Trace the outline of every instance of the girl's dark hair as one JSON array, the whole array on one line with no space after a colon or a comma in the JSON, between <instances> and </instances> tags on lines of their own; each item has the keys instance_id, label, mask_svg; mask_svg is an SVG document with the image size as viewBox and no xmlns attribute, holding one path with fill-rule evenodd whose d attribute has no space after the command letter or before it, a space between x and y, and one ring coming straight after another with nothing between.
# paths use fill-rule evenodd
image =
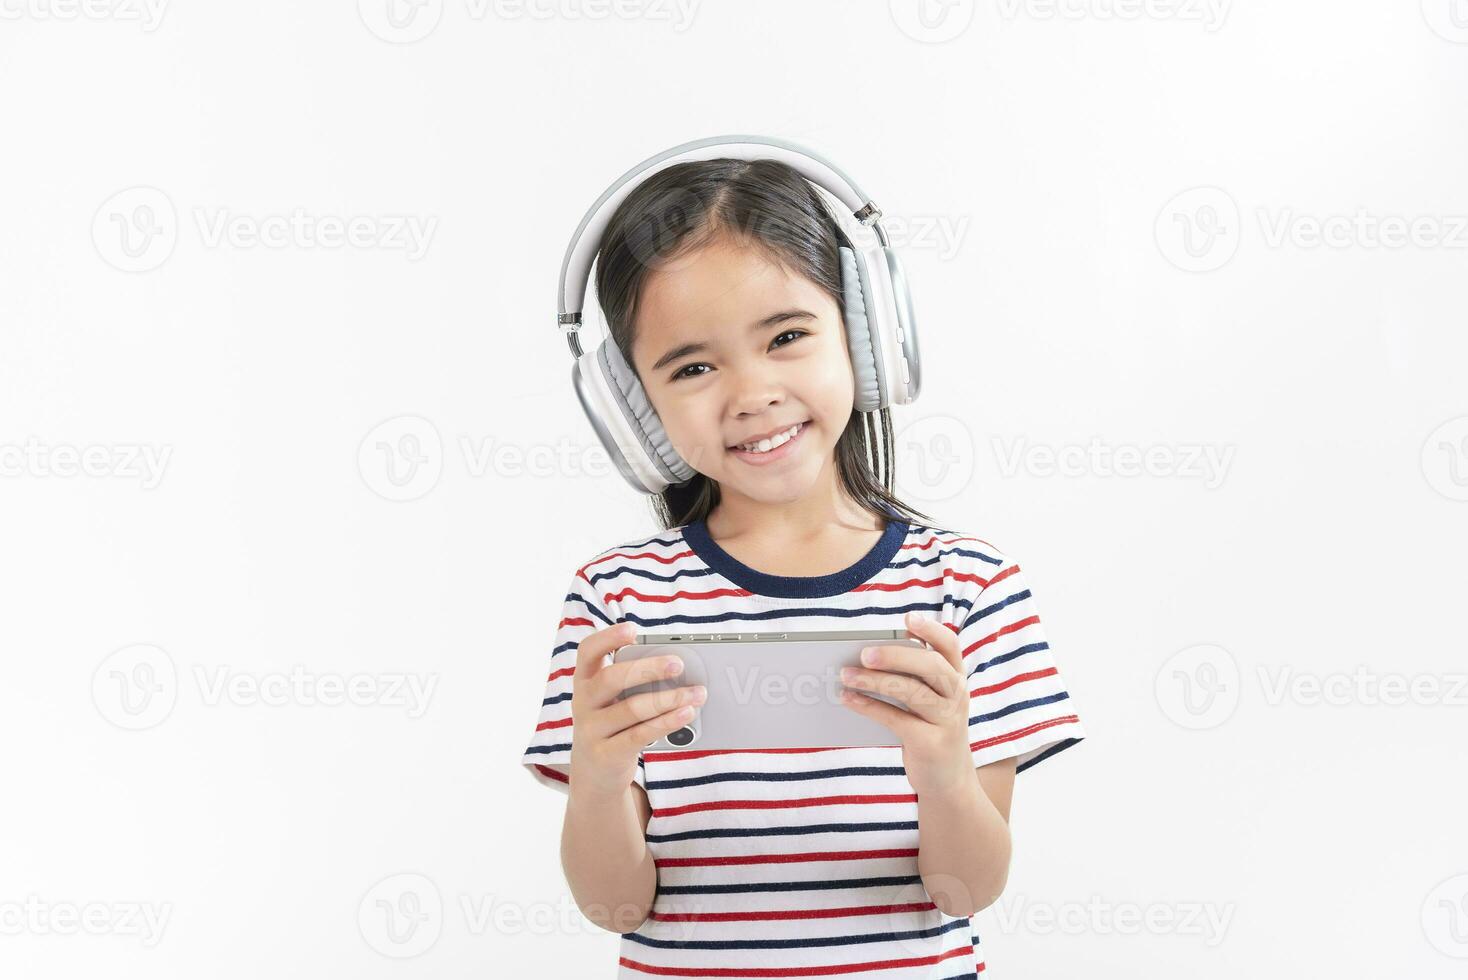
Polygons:
<instances>
[{"instance_id":1,"label":"girl's dark hair","mask_svg":"<svg viewBox=\"0 0 1468 980\"><path fill-rule=\"evenodd\" d=\"M851 243L820 193L795 169L778 160L718 158L670 165L636 187L616 208L605 228L596 258L595 290L610 334L629 365L633 365L634 322L642 287L648 273L722 237L759 250L773 263L818 285L843 306L838 245ZM893 493L892 429L889 409L865 413L854 409L836 447L838 482L851 498L875 516L886 516L883 505L909 524L927 524L927 516L903 503ZM697 471L689 481L669 486L651 498L655 515L664 530L708 517L720 501L719 484Z\"/></svg>"}]
</instances>

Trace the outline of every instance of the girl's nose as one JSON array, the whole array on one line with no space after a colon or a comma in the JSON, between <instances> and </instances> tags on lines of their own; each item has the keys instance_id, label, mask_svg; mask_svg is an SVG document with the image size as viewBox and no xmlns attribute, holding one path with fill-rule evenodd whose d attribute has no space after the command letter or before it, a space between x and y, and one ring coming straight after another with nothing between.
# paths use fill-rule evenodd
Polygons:
<instances>
[{"instance_id":1,"label":"girl's nose","mask_svg":"<svg viewBox=\"0 0 1468 980\"><path fill-rule=\"evenodd\" d=\"M735 383L737 387L733 399L733 407L736 415L756 415L775 405L779 405L783 398L782 391L768 372L758 371L751 371L736 377Z\"/></svg>"}]
</instances>

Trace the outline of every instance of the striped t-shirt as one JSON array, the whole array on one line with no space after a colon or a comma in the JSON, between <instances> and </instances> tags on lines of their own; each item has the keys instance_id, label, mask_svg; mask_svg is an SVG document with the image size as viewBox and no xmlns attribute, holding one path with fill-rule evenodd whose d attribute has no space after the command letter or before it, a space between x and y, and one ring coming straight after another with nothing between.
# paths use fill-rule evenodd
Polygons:
<instances>
[{"instance_id":1,"label":"striped t-shirt","mask_svg":"<svg viewBox=\"0 0 1468 980\"><path fill-rule=\"evenodd\" d=\"M894 734L892 746L784 749L643 751L635 773L652 806L646 838L657 867L657 894L649 918L635 931L622 934L618 977L815 977L857 975L875 980L958 980L985 970L980 941L970 919L949 916L934 905L918 875L918 807ZM577 645L588 633L628 620L642 632L686 629L731 630L901 629L908 610L936 618L957 632L970 687L970 743L975 767L1015 756L1021 772L1083 739L1085 733L1042 630L1034 600L1016 561L978 537L889 518L883 535L865 557L839 572L814 577L769 575L745 565L719 547L701 520L612 548L593 558L573 573L556 634L537 723L521 762L540 783L567 792L572 729L571 694Z\"/></svg>"}]
</instances>

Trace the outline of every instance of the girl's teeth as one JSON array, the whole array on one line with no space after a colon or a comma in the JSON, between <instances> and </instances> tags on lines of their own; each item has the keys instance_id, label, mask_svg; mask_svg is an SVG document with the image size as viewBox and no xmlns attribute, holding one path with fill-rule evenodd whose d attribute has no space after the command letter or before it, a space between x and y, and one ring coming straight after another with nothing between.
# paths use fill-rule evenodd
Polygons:
<instances>
[{"instance_id":1,"label":"girl's teeth","mask_svg":"<svg viewBox=\"0 0 1468 980\"><path fill-rule=\"evenodd\" d=\"M799 432L800 424L767 440L762 440L756 444L749 444L741 446L744 451L760 453L767 452L782 445Z\"/></svg>"}]
</instances>

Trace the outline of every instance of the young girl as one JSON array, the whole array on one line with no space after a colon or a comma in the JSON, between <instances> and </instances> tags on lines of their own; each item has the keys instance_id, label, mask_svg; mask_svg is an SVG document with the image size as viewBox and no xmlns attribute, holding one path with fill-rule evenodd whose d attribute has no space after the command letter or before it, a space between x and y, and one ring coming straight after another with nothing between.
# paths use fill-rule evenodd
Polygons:
<instances>
[{"instance_id":1,"label":"young girl","mask_svg":"<svg viewBox=\"0 0 1468 980\"><path fill-rule=\"evenodd\" d=\"M1042 631L1034 601L1015 558L973 535L928 525L894 496L889 411L857 412L853 362L843 322L839 245L850 243L836 216L801 173L781 160L723 158L671 164L641 183L618 206L598 243L596 288L611 337L640 381L670 441L695 474L652 497L661 532L603 550L571 574L535 732L521 762L538 781L568 794L561 854L567 881L584 915L622 936L619 977L812 977L855 974L889 980L975 977L985 966L970 916L999 898L1010 866L1009 811L1013 776L1081 740L1085 734ZM701 630L907 629L925 648L876 647L877 658L843 679L846 706L889 727L893 745L855 748L643 751L687 722L703 691L687 686L617 699L621 690L656 679L675 656L612 664L610 654L640 632L676 631L691 625ZM913 714L857 693L864 687L901 700Z\"/></svg>"}]
</instances>

